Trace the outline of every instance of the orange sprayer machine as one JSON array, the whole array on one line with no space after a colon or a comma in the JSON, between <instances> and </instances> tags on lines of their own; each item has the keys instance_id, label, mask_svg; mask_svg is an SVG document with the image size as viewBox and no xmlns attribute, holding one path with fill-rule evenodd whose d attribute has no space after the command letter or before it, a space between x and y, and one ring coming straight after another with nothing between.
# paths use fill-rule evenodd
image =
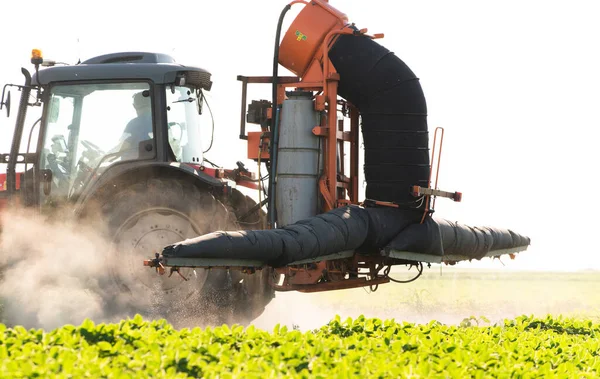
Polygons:
<instances>
[{"instance_id":1,"label":"orange sprayer machine","mask_svg":"<svg viewBox=\"0 0 600 379\"><path fill-rule=\"evenodd\" d=\"M475 228L434 217L435 198L440 197L460 202L461 192L440 190L436 187L444 129L436 128L430 153L425 96L415 74L399 57L376 41L384 35L373 34L350 23L347 16L323 0L292 2L285 7L279 20L272 76L256 77L239 76L242 86L242 114L240 138L248 140L248 158L266 166L267 175L260 179L269 182L258 205L267 207L266 227L252 230L219 230L168 246L144 263L162 273L166 270L176 271L183 267L236 270L251 274L266 267L273 268L270 284L275 290L310 292L369 286L373 288L390 281L409 282L420 276L425 264L455 262L514 253L525 250L530 242L528 238L508 229L487 227ZM272 84L272 100L253 101L247 106L246 92L248 84ZM359 132L364 143L364 174L366 198L359 199ZM397 265L417 268L415 276L404 281L390 277L391 267ZM286 12L295 4L304 7L281 38L281 27ZM277 70L280 64L296 75L280 77ZM246 132L246 123L259 124L261 130Z\"/></svg>"}]
</instances>

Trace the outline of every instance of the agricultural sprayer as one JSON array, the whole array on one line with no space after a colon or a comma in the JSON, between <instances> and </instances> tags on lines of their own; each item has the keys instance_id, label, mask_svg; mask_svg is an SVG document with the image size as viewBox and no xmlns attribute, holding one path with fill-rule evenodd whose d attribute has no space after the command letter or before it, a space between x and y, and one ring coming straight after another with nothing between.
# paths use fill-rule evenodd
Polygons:
<instances>
[{"instance_id":1,"label":"agricultural sprayer","mask_svg":"<svg viewBox=\"0 0 600 379\"><path fill-rule=\"evenodd\" d=\"M10 152L0 155L6 173L0 175L0 206L23 206L47 214L68 209L76 218L102 220L113 247L107 257L112 281L107 287L107 299L124 292L134 299L145 296L160 297L167 315L173 302L231 313L237 321L255 319L278 291L315 292L378 285L397 280L389 276L393 266L416 267L414 281L423 271L424 265L511 255L528 248L530 239L510 230L490 227L470 227L433 216L437 197L460 202L462 193L438 189L437 172L444 130L437 127L430 142L426 102L418 78L400 58L377 42L383 35L371 34L349 22L347 16L323 0L293 1L283 9L278 23L271 76L237 76L242 85L240 138L247 141L247 153L233 169L225 169L207 162L205 155L210 148L221 149L218 142L204 150L201 131L214 121L205 93L212 88L211 73L201 68L182 65L164 53L126 52L98 56L70 66L45 59L40 50L32 50L33 74L23 68L24 84L3 86L1 107L11 112L10 88L19 90L20 96ZM247 87L256 84L272 85L271 99L247 102ZM359 132L364 144L365 197L361 200L359 180ZM286 32L282 30L284 18L291 6L304 6ZM247 171L243 158L257 163L257 174ZM256 190L256 199L243 194L236 186ZM294 76L279 76L279 65L289 70Z\"/></svg>"}]
</instances>

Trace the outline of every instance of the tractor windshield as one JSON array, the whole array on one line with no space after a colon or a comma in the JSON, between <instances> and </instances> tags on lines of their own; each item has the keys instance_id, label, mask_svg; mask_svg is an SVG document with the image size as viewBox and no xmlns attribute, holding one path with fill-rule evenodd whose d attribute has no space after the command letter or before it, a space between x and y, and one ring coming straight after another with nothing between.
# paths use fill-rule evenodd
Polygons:
<instances>
[{"instance_id":1,"label":"tractor windshield","mask_svg":"<svg viewBox=\"0 0 600 379\"><path fill-rule=\"evenodd\" d=\"M201 164L202 160L202 147L200 129L201 124L206 122L204 112L202 112L202 107L204 100L203 92L199 89L182 86L168 86L166 90L168 131L169 143L175 157L176 161L180 162Z\"/></svg>"},{"instance_id":2,"label":"tractor windshield","mask_svg":"<svg viewBox=\"0 0 600 379\"><path fill-rule=\"evenodd\" d=\"M121 161L144 158L148 158L148 151L153 152L153 148L147 149L146 144L153 144L153 124L149 83L97 83L91 84L56 85L51 87L45 121L41 167L52 171L53 184L52 195L72 197L79 194L92 175L100 174L107 166Z\"/></svg>"}]
</instances>

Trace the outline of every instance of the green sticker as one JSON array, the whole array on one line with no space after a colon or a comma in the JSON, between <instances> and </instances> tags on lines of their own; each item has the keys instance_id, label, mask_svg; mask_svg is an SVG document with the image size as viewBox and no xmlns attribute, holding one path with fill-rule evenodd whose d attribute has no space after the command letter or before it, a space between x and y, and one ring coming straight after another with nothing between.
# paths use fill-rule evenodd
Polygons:
<instances>
[{"instance_id":1,"label":"green sticker","mask_svg":"<svg viewBox=\"0 0 600 379\"><path fill-rule=\"evenodd\" d=\"M300 32L301 31L296 30L295 34L297 37L297 41L305 41L307 40L307 36Z\"/></svg>"}]
</instances>

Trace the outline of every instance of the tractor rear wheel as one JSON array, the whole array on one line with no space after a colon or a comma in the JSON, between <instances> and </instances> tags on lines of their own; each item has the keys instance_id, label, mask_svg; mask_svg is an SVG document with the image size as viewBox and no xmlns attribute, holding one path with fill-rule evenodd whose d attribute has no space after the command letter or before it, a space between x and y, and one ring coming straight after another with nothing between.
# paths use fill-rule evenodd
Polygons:
<instances>
[{"instance_id":1,"label":"tractor rear wheel","mask_svg":"<svg viewBox=\"0 0 600 379\"><path fill-rule=\"evenodd\" d=\"M211 289L226 286L220 277L212 277L206 269L180 268L180 275L176 272L169 277L169 270L163 275L159 275L153 270L142 265L143 260L154 257L155 253L160 253L165 246L217 230L224 230L232 227L231 215L223 204L207 191L202 191L192 184L174 180L150 179L126 188L118 193L103 205L102 209L107 221L113 249L111 253L109 265L117 296L112 302L117 309L124 309L129 313L137 313L155 318L165 318L173 322L182 322L182 320L204 320L220 316L206 312L220 312L219 308L227 307L226 302L214 297L206 299L204 287L210 282Z\"/></svg>"},{"instance_id":2,"label":"tractor rear wheel","mask_svg":"<svg viewBox=\"0 0 600 379\"><path fill-rule=\"evenodd\" d=\"M275 292L269 283L269 278L272 274L272 268L266 267L261 270L250 274L233 271L231 273L233 283L238 285L237 289L234 293L236 297L233 302L233 312L235 315L235 322L243 324L249 323L258 317L264 312L265 308L272 300L275 296ZM262 209L255 207L258 203L252 198L243 194L235 188L226 203L231 212L235 215L237 228L243 230L253 230L262 229L266 221L266 214Z\"/></svg>"}]
</instances>

